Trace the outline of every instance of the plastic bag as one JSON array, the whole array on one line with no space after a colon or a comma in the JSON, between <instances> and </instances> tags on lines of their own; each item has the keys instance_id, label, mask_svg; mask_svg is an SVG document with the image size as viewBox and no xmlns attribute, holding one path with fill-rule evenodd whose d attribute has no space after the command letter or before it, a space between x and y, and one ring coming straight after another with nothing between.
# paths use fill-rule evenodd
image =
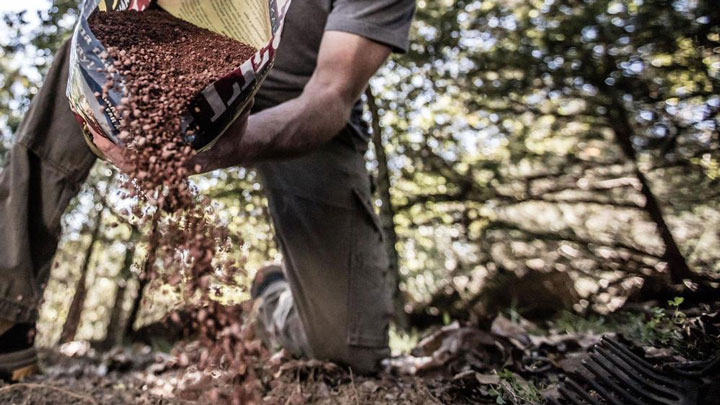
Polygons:
<instances>
[{"instance_id":1,"label":"plastic bag","mask_svg":"<svg viewBox=\"0 0 720 405\"><path fill-rule=\"evenodd\" d=\"M199 129L192 135L184 140L196 150L204 150L210 147L240 114L258 89L272 66L279 43L284 19L291 0L158 0L157 5L176 17L198 26L253 46L258 50L255 55L228 74L209 85L191 99L186 112L182 116L182 133L193 124ZM116 111L122 98L123 80L117 73L113 80L121 85L107 93L107 97L102 96L103 85L108 79L105 72L113 60L105 61L99 56L105 52L105 48L92 33L88 21L92 13L113 10L130 10L142 11L151 6L152 0L87 0L82 4L81 14L72 38L67 94L71 109L82 127L86 140L91 148L98 156L103 157L92 141L94 134L104 136L117 145L123 145L118 138L121 115Z\"/></svg>"}]
</instances>

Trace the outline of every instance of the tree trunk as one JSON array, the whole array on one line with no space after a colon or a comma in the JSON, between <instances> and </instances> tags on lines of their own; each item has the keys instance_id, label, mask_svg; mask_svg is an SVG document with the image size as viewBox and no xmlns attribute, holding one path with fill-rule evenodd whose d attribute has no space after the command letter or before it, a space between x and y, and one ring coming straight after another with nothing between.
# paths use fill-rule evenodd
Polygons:
<instances>
[{"instance_id":1,"label":"tree trunk","mask_svg":"<svg viewBox=\"0 0 720 405\"><path fill-rule=\"evenodd\" d=\"M122 324L123 306L126 296L127 284L132 275L131 268L134 261L135 249L135 244L139 235L134 228L126 246L126 250L123 265L118 277L116 294L107 330L105 342L106 347L112 347L122 342L126 328Z\"/></svg>"},{"instance_id":2,"label":"tree trunk","mask_svg":"<svg viewBox=\"0 0 720 405\"><path fill-rule=\"evenodd\" d=\"M135 332L134 328L134 324L136 323L139 312L142 305L142 301L144 297L144 292L147 286L148 282L148 278L141 277L139 280L137 294L134 300L127 322L125 326L125 331L124 336L133 336Z\"/></svg>"},{"instance_id":3,"label":"tree trunk","mask_svg":"<svg viewBox=\"0 0 720 405\"><path fill-rule=\"evenodd\" d=\"M104 207L98 214L91 235L90 243L87 249L80 272L80 277L77 281L75 291L59 341L61 343L66 343L74 340L81 318L83 308L87 293L87 276L90 262L95 246L98 241L99 233L102 222L102 218L105 210Z\"/></svg>"},{"instance_id":4,"label":"tree trunk","mask_svg":"<svg viewBox=\"0 0 720 405\"><path fill-rule=\"evenodd\" d=\"M394 220L395 214L391 198L391 185L387 157L382 139L382 133L379 121L379 113L376 101L369 85L365 92L372 119L371 123L374 148L378 166L377 183L379 196L382 202L379 215L385 238L385 248L389 257L390 267L388 274L388 282L392 291L395 321L399 327L405 329L408 325L408 320L404 308L404 300L399 287L399 256L396 248L398 241Z\"/></svg>"},{"instance_id":5,"label":"tree trunk","mask_svg":"<svg viewBox=\"0 0 720 405\"><path fill-rule=\"evenodd\" d=\"M125 336L132 337L134 334L134 326L137 320L144 296L145 290L148 284L151 271L155 260L158 241L158 225L161 212L158 209L153 216L148 241L148 254L138 281L138 290L128 317L125 329Z\"/></svg>"},{"instance_id":6,"label":"tree trunk","mask_svg":"<svg viewBox=\"0 0 720 405\"><path fill-rule=\"evenodd\" d=\"M664 244L665 250L662 258L668 265L671 278L674 283L681 283L683 279L692 278L694 274L689 267L674 238L670 229L665 220L662 208L651 188L647 178L638 166L637 154L632 143L633 130L622 102L617 98L613 98L613 104L609 116L611 125L617 142L626 158L631 162L636 177L641 185L641 192L645 200L644 209L650 218L656 225L659 234Z\"/></svg>"}]
</instances>

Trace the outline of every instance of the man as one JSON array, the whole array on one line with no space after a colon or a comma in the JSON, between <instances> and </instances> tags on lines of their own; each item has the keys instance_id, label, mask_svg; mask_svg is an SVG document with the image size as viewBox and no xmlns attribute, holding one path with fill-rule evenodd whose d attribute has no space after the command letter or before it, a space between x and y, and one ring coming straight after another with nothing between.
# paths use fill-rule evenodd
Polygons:
<instances>
[{"instance_id":1,"label":"man","mask_svg":"<svg viewBox=\"0 0 720 405\"><path fill-rule=\"evenodd\" d=\"M370 185L363 158L368 142L367 130L362 122L359 98L368 81L392 51L405 51L408 45L408 32L414 9L413 0L294 0L289 9L275 66L257 94L252 115L235 123L210 151L197 155L196 162L206 170L252 164L259 170L267 195L278 241L284 256L283 269L270 267L259 272L251 292L260 301L260 319L271 341L299 355L336 361L362 373L374 372L380 359L388 355L388 323L391 305L384 279L388 264L382 244L382 234L370 201ZM77 193L95 160L69 110L66 94L68 44L58 52L45 82L20 127L7 167L0 174L0 373L15 381L32 370L36 360L28 334L32 335L43 284L47 278L60 233L60 219L71 198Z\"/></svg>"}]
</instances>

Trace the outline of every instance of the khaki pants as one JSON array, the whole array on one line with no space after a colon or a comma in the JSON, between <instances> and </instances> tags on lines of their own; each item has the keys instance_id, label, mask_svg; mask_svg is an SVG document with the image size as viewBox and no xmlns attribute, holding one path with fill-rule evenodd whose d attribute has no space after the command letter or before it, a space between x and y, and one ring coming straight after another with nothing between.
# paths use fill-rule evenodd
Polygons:
<instances>
[{"instance_id":1,"label":"khaki pants","mask_svg":"<svg viewBox=\"0 0 720 405\"><path fill-rule=\"evenodd\" d=\"M278 300L267 296L261 310L263 323L272 322L279 344L297 353L350 365L359 372L373 372L379 359L388 355L388 326L391 305L385 279L388 263L382 244L382 233L370 201L370 183L363 157L366 147L355 133L359 127L349 125L336 138L315 152L297 159L262 164L258 168L266 190L277 239L284 256L284 269L287 280L282 289L291 292L281 299L282 291L276 290ZM17 135L17 141L10 153L8 164L0 173L0 317L15 322L35 322L43 285L47 279L61 230L60 219L70 200L76 195L95 161L68 106L66 94L68 43L58 53L41 90L35 97Z\"/></svg>"}]
</instances>

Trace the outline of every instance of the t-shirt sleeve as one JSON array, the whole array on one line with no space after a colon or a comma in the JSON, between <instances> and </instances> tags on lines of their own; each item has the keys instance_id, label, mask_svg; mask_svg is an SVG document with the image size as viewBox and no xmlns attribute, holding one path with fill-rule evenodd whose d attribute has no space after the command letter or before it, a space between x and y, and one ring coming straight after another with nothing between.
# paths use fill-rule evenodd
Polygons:
<instances>
[{"instance_id":1,"label":"t-shirt sleeve","mask_svg":"<svg viewBox=\"0 0 720 405\"><path fill-rule=\"evenodd\" d=\"M324 30L331 31L341 31L356 34L371 40L390 46L394 52L406 52L409 44L409 31L415 10L415 0L336 0L332 2L332 7Z\"/></svg>"}]
</instances>

